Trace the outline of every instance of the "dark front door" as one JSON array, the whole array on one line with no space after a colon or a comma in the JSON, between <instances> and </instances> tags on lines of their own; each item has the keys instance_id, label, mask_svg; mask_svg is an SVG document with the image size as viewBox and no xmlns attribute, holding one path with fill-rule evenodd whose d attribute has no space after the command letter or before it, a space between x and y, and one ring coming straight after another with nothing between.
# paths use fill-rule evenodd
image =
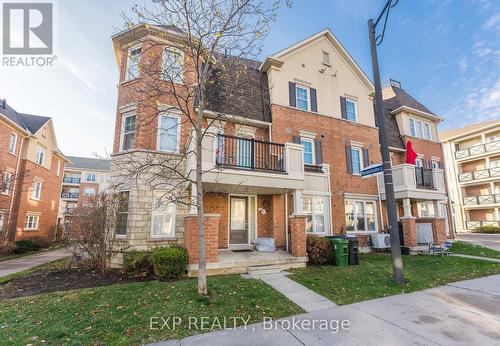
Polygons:
<instances>
[{"instance_id":1,"label":"dark front door","mask_svg":"<svg viewBox=\"0 0 500 346\"><path fill-rule=\"evenodd\" d=\"M248 201L246 197L230 197L230 244L248 244L248 221L247 217L248 213Z\"/></svg>"}]
</instances>

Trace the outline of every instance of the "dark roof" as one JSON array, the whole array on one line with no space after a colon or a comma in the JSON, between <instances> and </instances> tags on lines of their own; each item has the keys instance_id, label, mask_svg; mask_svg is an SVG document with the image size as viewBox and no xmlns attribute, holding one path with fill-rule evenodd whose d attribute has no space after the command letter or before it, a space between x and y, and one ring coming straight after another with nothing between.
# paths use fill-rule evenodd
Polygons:
<instances>
[{"instance_id":1,"label":"dark roof","mask_svg":"<svg viewBox=\"0 0 500 346\"><path fill-rule=\"evenodd\" d=\"M394 92L395 96L389 99L383 101L385 107L392 111L401 107L404 106L418 110L427 113L434 115L436 115L422 104L410 95L403 89L394 86L390 86Z\"/></svg>"},{"instance_id":2,"label":"dark roof","mask_svg":"<svg viewBox=\"0 0 500 346\"><path fill-rule=\"evenodd\" d=\"M387 135L388 144L389 146L401 149L405 149L405 144L400 134L399 128L396 120L394 116L389 109L385 108L384 107L385 123L385 127Z\"/></svg>"},{"instance_id":3,"label":"dark roof","mask_svg":"<svg viewBox=\"0 0 500 346\"><path fill-rule=\"evenodd\" d=\"M103 171L110 170L110 161L111 160L80 157L70 156L66 156L72 163L67 163L65 167L68 168L88 169L99 170Z\"/></svg>"},{"instance_id":4,"label":"dark roof","mask_svg":"<svg viewBox=\"0 0 500 346\"><path fill-rule=\"evenodd\" d=\"M20 113L16 111L4 101L0 99L0 113L19 126L34 135L46 122L50 120L50 117L39 116L35 115Z\"/></svg>"},{"instance_id":5,"label":"dark roof","mask_svg":"<svg viewBox=\"0 0 500 346\"><path fill-rule=\"evenodd\" d=\"M261 62L259 61L218 54L214 57L218 60L216 67L210 71L214 82L206 89L206 105L207 109L215 112L238 116L267 122L271 121L267 74L260 71Z\"/></svg>"}]
</instances>

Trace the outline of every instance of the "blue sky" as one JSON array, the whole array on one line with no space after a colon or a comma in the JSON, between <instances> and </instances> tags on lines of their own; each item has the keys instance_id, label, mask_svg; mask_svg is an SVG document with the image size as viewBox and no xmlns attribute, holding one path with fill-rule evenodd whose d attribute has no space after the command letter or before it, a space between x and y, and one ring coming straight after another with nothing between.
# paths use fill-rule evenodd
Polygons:
<instances>
[{"instance_id":1,"label":"blue sky","mask_svg":"<svg viewBox=\"0 0 500 346\"><path fill-rule=\"evenodd\" d=\"M386 80L390 77L401 81L404 88L434 112L446 119L440 128L451 128L500 117L500 0L400 0L399 4L392 10L385 39L379 50L382 80ZM57 27L56 38L58 57L57 67L50 70L1 69L0 98L6 98L17 111L53 117L60 147L68 155L104 155L106 150L111 151L116 110L116 88L118 74L110 39L115 27L122 24L120 13L130 8L134 1L124 0L57 0ZM265 41L264 55L271 54L326 28L330 28L370 78L372 74L367 35L367 20L379 13L386 0L295 0L292 8L282 8L269 36Z\"/></svg>"}]
</instances>

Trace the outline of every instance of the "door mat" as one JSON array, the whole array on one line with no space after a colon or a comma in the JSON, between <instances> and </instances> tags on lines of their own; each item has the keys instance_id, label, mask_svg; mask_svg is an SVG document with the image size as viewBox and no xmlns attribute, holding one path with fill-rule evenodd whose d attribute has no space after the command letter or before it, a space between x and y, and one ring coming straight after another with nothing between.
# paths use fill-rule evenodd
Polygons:
<instances>
[{"instance_id":1,"label":"door mat","mask_svg":"<svg viewBox=\"0 0 500 346\"><path fill-rule=\"evenodd\" d=\"M230 251L234 252L253 252L253 250L249 249L237 249L233 250Z\"/></svg>"}]
</instances>

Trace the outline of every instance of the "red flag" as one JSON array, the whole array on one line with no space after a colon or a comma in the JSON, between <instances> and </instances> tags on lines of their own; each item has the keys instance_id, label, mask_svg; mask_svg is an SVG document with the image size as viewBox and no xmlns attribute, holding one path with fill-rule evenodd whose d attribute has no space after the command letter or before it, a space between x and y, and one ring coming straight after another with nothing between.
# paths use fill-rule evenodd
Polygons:
<instances>
[{"instance_id":1,"label":"red flag","mask_svg":"<svg viewBox=\"0 0 500 346\"><path fill-rule=\"evenodd\" d=\"M418 156L416 152L413 150L413 146L411 141L407 141L406 148L406 163L415 165L417 156Z\"/></svg>"}]
</instances>

